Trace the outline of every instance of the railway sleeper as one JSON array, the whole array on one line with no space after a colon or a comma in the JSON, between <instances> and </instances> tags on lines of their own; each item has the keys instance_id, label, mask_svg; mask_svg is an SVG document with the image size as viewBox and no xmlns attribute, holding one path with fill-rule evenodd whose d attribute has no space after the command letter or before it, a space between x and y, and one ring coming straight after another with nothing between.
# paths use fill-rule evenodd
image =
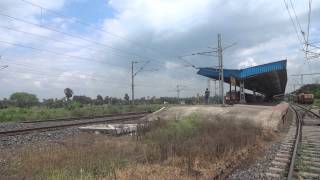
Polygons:
<instances>
[{"instance_id":1,"label":"railway sleeper","mask_svg":"<svg viewBox=\"0 0 320 180\"><path fill-rule=\"evenodd\" d=\"M313 173L308 172L300 171L297 176L298 176L299 179L305 178L306 179L310 179L319 178L320 177L319 174Z\"/></svg>"},{"instance_id":2,"label":"railway sleeper","mask_svg":"<svg viewBox=\"0 0 320 180\"><path fill-rule=\"evenodd\" d=\"M289 149L293 148L293 144L287 145L282 144L280 147L281 148L287 149L285 148Z\"/></svg>"},{"instance_id":3,"label":"railway sleeper","mask_svg":"<svg viewBox=\"0 0 320 180\"><path fill-rule=\"evenodd\" d=\"M305 161L308 161L320 163L320 158L308 157L302 156L301 159Z\"/></svg>"},{"instance_id":4,"label":"railway sleeper","mask_svg":"<svg viewBox=\"0 0 320 180\"><path fill-rule=\"evenodd\" d=\"M274 160L279 162L288 163L290 162L290 159L289 158L275 157Z\"/></svg>"},{"instance_id":5,"label":"railway sleeper","mask_svg":"<svg viewBox=\"0 0 320 180\"><path fill-rule=\"evenodd\" d=\"M320 144L309 142L304 142L306 143L301 143L302 146L311 147L315 147L320 149Z\"/></svg>"},{"instance_id":6,"label":"railway sleeper","mask_svg":"<svg viewBox=\"0 0 320 180\"><path fill-rule=\"evenodd\" d=\"M279 148L278 153L287 154L291 154L292 150L293 149L288 150L284 150L280 149Z\"/></svg>"},{"instance_id":7,"label":"railway sleeper","mask_svg":"<svg viewBox=\"0 0 320 180\"><path fill-rule=\"evenodd\" d=\"M309 166L312 166L320 168L320 162L316 162L308 160L302 160L302 163Z\"/></svg>"},{"instance_id":8,"label":"railway sleeper","mask_svg":"<svg viewBox=\"0 0 320 180\"><path fill-rule=\"evenodd\" d=\"M274 167L285 168L288 166L288 163L276 161L277 160L273 160L271 163Z\"/></svg>"},{"instance_id":9,"label":"railway sleeper","mask_svg":"<svg viewBox=\"0 0 320 180\"><path fill-rule=\"evenodd\" d=\"M291 156L287 153L278 153L277 152L276 157L285 158L289 159L290 157Z\"/></svg>"},{"instance_id":10,"label":"railway sleeper","mask_svg":"<svg viewBox=\"0 0 320 180\"><path fill-rule=\"evenodd\" d=\"M305 138L310 141L314 141L319 142L320 142L320 141L319 141L320 137L319 135L315 136L308 136L308 138Z\"/></svg>"},{"instance_id":11,"label":"railway sleeper","mask_svg":"<svg viewBox=\"0 0 320 180\"><path fill-rule=\"evenodd\" d=\"M273 173L266 173L266 176L269 177L267 178L271 180L274 179L280 179L281 175L276 173L277 174Z\"/></svg>"},{"instance_id":12,"label":"railway sleeper","mask_svg":"<svg viewBox=\"0 0 320 180\"><path fill-rule=\"evenodd\" d=\"M313 151L319 151L319 148L309 147L303 147L304 150Z\"/></svg>"},{"instance_id":13,"label":"railway sleeper","mask_svg":"<svg viewBox=\"0 0 320 180\"><path fill-rule=\"evenodd\" d=\"M302 148L302 153L306 153L318 156L320 156L320 152L318 151L311 150L303 149Z\"/></svg>"},{"instance_id":14,"label":"railway sleeper","mask_svg":"<svg viewBox=\"0 0 320 180\"><path fill-rule=\"evenodd\" d=\"M287 170L286 168L272 167L270 167L269 170L270 173L277 174L281 174Z\"/></svg>"}]
</instances>

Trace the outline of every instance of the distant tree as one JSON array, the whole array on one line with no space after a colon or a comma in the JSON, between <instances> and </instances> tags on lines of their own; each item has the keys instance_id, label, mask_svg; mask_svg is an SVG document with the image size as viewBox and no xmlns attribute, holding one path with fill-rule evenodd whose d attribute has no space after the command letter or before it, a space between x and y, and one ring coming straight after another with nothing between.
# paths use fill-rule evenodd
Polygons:
<instances>
[{"instance_id":1,"label":"distant tree","mask_svg":"<svg viewBox=\"0 0 320 180\"><path fill-rule=\"evenodd\" d=\"M73 95L73 91L69 88L65 88L64 91L66 97L68 101L69 101L69 100Z\"/></svg>"},{"instance_id":2,"label":"distant tree","mask_svg":"<svg viewBox=\"0 0 320 180\"><path fill-rule=\"evenodd\" d=\"M95 103L97 105L102 105L104 101L102 96L101 95L97 95L97 97Z\"/></svg>"},{"instance_id":3,"label":"distant tree","mask_svg":"<svg viewBox=\"0 0 320 180\"><path fill-rule=\"evenodd\" d=\"M126 93L124 97L124 100L127 102L129 102L130 98L128 94Z\"/></svg>"},{"instance_id":4,"label":"distant tree","mask_svg":"<svg viewBox=\"0 0 320 180\"><path fill-rule=\"evenodd\" d=\"M93 102L91 98L86 96L73 96L73 101L76 101L82 104L91 104Z\"/></svg>"},{"instance_id":5,"label":"distant tree","mask_svg":"<svg viewBox=\"0 0 320 180\"><path fill-rule=\"evenodd\" d=\"M97 95L97 100L99 101L103 101L103 97L101 95Z\"/></svg>"},{"instance_id":6,"label":"distant tree","mask_svg":"<svg viewBox=\"0 0 320 180\"><path fill-rule=\"evenodd\" d=\"M0 102L0 109L4 108L8 108L11 104L11 101L6 98L5 98L1 101Z\"/></svg>"},{"instance_id":7,"label":"distant tree","mask_svg":"<svg viewBox=\"0 0 320 180\"><path fill-rule=\"evenodd\" d=\"M51 98L49 99L43 99L43 105L44 105L48 108L54 108L55 106L55 100Z\"/></svg>"},{"instance_id":8,"label":"distant tree","mask_svg":"<svg viewBox=\"0 0 320 180\"><path fill-rule=\"evenodd\" d=\"M110 97L108 96L107 95L104 99L104 104L110 104Z\"/></svg>"},{"instance_id":9,"label":"distant tree","mask_svg":"<svg viewBox=\"0 0 320 180\"><path fill-rule=\"evenodd\" d=\"M119 99L115 97L113 99L111 96L110 101L111 99L111 104L113 105L117 104L121 104L121 99Z\"/></svg>"},{"instance_id":10,"label":"distant tree","mask_svg":"<svg viewBox=\"0 0 320 180\"><path fill-rule=\"evenodd\" d=\"M18 93L14 93L10 96L10 100L15 106L22 107L30 107L39 104L39 101L36 95L24 92L16 92Z\"/></svg>"}]
</instances>

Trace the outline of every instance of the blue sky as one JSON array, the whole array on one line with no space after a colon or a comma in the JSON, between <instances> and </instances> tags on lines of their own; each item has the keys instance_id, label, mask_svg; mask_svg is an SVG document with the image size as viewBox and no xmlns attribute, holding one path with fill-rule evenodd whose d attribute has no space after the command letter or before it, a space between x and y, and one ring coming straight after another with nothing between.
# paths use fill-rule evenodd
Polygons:
<instances>
[{"instance_id":1,"label":"blue sky","mask_svg":"<svg viewBox=\"0 0 320 180\"><path fill-rule=\"evenodd\" d=\"M93 0L87 1L82 0L78 1L70 1L65 4L61 11L64 14L71 17L76 17L84 21L89 22L95 24L100 24L107 18L112 18L115 14L115 12L112 7L111 8L107 2L108 1L97 0Z\"/></svg>"},{"instance_id":2,"label":"blue sky","mask_svg":"<svg viewBox=\"0 0 320 180\"><path fill-rule=\"evenodd\" d=\"M145 62L149 60L146 70L159 69L155 72L146 71L138 74L136 78L137 85L136 89L137 97L148 96L173 96L177 84L185 86L182 96L193 96L198 93L202 95L207 83L207 79L196 74L196 70L187 66L177 57L199 51L208 50L208 46L216 46L218 33L222 33L223 45L228 46L236 41L237 45L227 50L224 55L226 68L239 68L261 64L288 58L288 74L293 74L307 72L317 72L319 68L319 59L306 62L302 51L303 45L298 39L285 7L283 1L251 0L240 1L208 0L107 0L27 0L31 2L65 15L64 17L44 11L41 17L40 8L28 4L20 0L1 0L0 5L0 65L10 65L7 69L0 71L0 85L5 88L0 89L0 97L7 97L14 92L26 91L37 94L40 98L57 97L63 97L63 89L69 87L74 90L75 94L82 94L94 97L98 95L123 97L125 93L130 92L130 60L140 61L136 68ZM315 43L319 42L320 24L320 5L319 1L313 1L310 34L310 41ZM308 5L306 1L293 1L294 7L303 32L307 30L307 21ZM187 57L188 61L197 66L216 66L217 60L211 57L195 57ZM289 76L288 90L292 89L294 84L298 84L299 80ZM315 82L320 80L318 76L305 78L307 83ZM91 25L85 26L76 22L76 19ZM2 15L8 15L27 22L22 22Z\"/></svg>"}]
</instances>

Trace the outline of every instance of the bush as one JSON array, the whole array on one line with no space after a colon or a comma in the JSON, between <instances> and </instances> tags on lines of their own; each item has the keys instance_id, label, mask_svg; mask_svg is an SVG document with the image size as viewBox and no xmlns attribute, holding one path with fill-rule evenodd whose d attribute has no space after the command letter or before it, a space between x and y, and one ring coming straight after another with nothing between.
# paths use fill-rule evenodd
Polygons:
<instances>
[{"instance_id":1,"label":"bush","mask_svg":"<svg viewBox=\"0 0 320 180\"><path fill-rule=\"evenodd\" d=\"M20 107L29 107L34 106L39 104L39 101L36 95L23 92L16 92L18 93L13 93L10 97L10 99L13 103L15 106Z\"/></svg>"},{"instance_id":2,"label":"bush","mask_svg":"<svg viewBox=\"0 0 320 180\"><path fill-rule=\"evenodd\" d=\"M66 109L71 110L77 109L81 107L82 107L81 103L74 101L67 103Z\"/></svg>"},{"instance_id":3,"label":"bush","mask_svg":"<svg viewBox=\"0 0 320 180\"><path fill-rule=\"evenodd\" d=\"M169 157L176 156L184 158L188 162L196 157L204 160L213 162L217 159L224 153L238 150L247 146L253 146L256 142L256 137L261 135L254 124L245 121L237 123L231 120L226 119L222 122L215 120L206 120L198 116L190 116L181 120L171 121L159 121L149 127L148 131L142 139L148 144L149 150L147 156L147 160L150 162L160 162L165 160Z\"/></svg>"}]
</instances>

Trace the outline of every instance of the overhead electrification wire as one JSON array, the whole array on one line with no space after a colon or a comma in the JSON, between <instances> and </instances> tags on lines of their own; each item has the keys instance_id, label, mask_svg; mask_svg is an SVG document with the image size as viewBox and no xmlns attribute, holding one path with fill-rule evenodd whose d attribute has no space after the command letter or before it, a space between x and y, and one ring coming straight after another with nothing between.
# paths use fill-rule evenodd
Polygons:
<instances>
[{"instance_id":1,"label":"overhead electrification wire","mask_svg":"<svg viewBox=\"0 0 320 180\"><path fill-rule=\"evenodd\" d=\"M0 16L6 17L10 19L28 24L41 28L45 29L58 33L63 34L63 35L78 39L94 44L100 45L100 46L108 48L112 50L120 52L126 54L138 57L139 58L156 61L155 59L140 55L135 53L129 52L116 48L113 47L109 45L95 41L91 39L86 38L78 35L76 35L69 33L64 32L54 28L52 28L35 23L24 20L23 19L8 15L0 12Z\"/></svg>"},{"instance_id":2,"label":"overhead electrification wire","mask_svg":"<svg viewBox=\"0 0 320 180\"><path fill-rule=\"evenodd\" d=\"M27 69L24 67L20 67L10 66L10 72L17 73L25 75L27 74L31 74L35 76L39 79L44 78L67 78L70 80L74 79L78 80L83 78L80 77L76 77L71 75L63 74L51 74L46 72L34 70L35 69ZM93 80L97 81L101 81L109 83L116 83L123 84L123 81L117 81L107 80L104 78L93 76L89 76L87 79L83 79L85 82L85 80L89 81ZM30 79L32 80L36 77L32 77ZM127 82L129 88L129 82ZM79 75L83 75L84 74L81 74ZM85 75L88 76L86 73ZM64 73L66 73L65 71ZM126 84L125 82L124 84Z\"/></svg>"},{"instance_id":3,"label":"overhead electrification wire","mask_svg":"<svg viewBox=\"0 0 320 180\"><path fill-rule=\"evenodd\" d=\"M11 31L17 32L30 35L35 36L52 41L68 45L75 46L81 46L81 45L67 41L65 41L58 39L47 36L37 34L21 30L18 29L0 25L0 28L5 29ZM95 49L96 48L92 48L89 46L84 46L86 47L81 47L95 52L101 52L112 53L113 56L116 56L124 58L129 58L131 57L123 56L114 52L103 51ZM132 57L131 59L133 59Z\"/></svg>"},{"instance_id":4,"label":"overhead electrification wire","mask_svg":"<svg viewBox=\"0 0 320 180\"><path fill-rule=\"evenodd\" d=\"M149 47L141 45L141 44L131 40L123 36L121 36L117 34L107 31L105 29L97 27L91 27L93 26L89 23L82 20L77 19L79 18L70 17L68 16L51 9L45 7L41 5L34 2L29 1L25 0L21 0L21 1L35 7L41 8L39 9L44 10L61 17L67 18L71 18L77 23L90 28L90 29L94 29L93 30L108 34L109 35L122 40L125 41L126 41L132 44L141 47L139 48L148 49L154 51L156 51L155 50Z\"/></svg>"},{"instance_id":5,"label":"overhead electrification wire","mask_svg":"<svg viewBox=\"0 0 320 180\"><path fill-rule=\"evenodd\" d=\"M123 68L124 66L117 65L115 64L107 63L102 61L98 61L93 59L79 56L70 55L63 53L58 52L46 49L42 49L34 47L21 44L8 42L6 41L0 40L0 44L1 43L18 47L29 49L37 51L44 52L56 55L65 57L67 58L78 59L91 62L95 62L103 64L107 64L113 66L115 66Z\"/></svg>"},{"instance_id":6,"label":"overhead electrification wire","mask_svg":"<svg viewBox=\"0 0 320 180\"><path fill-rule=\"evenodd\" d=\"M39 74L39 73L43 75L49 75L60 76L64 74L62 73L66 73L66 71L62 69L56 68L54 69L50 68L50 70L54 70L56 72L52 73L47 73L50 71L42 71L43 68L33 64L27 63L11 62L14 60L8 60L6 57L6 60L2 60L5 62L11 66L9 67L14 67L21 68L21 71L19 72L24 72L26 70L28 72L34 72ZM100 75L95 73L95 74L91 75L95 77L101 77L99 78L104 79L108 78L108 77ZM85 74L83 75L87 75L89 74ZM57 72L60 71L60 73ZM36 67L38 68L35 68Z\"/></svg>"},{"instance_id":7,"label":"overhead electrification wire","mask_svg":"<svg viewBox=\"0 0 320 180\"><path fill-rule=\"evenodd\" d=\"M303 32L302 29L301 25L296 13L294 5L292 1L293 0L290 0L290 4L293 10L293 13L294 15L299 28L301 34Z\"/></svg>"},{"instance_id":8,"label":"overhead electrification wire","mask_svg":"<svg viewBox=\"0 0 320 180\"><path fill-rule=\"evenodd\" d=\"M162 55L164 54L154 49L144 45L135 41L133 41L125 37L108 31L103 28L95 26L94 28L90 23L89 23L79 19L80 18L70 17L68 16L51 9L45 7L37 3L26 0L19 0L21 1L28 4L41 9L41 14L42 16L42 11L44 10L51 13L61 17L67 18L71 18L75 21L74 22L90 28L91 29L95 31L98 31L112 36L122 40L125 41L129 42L130 44L135 45L141 48L145 49L150 50L160 55ZM150 58L146 58L153 61L152 63L154 63L156 60L158 63L162 63L162 62L156 59Z\"/></svg>"},{"instance_id":9,"label":"overhead electrification wire","mask_svg":"<svg viewBox=\"0 0 320 180\"><path fill-rule=\"evenodd\" d=\"M78 77L74 77L70 75L63 73L67 73L70 71L65 71L61 69L56 69L61 71L63 72L57 73L57 71L53 72L55 73L50 73L47 71L42 71L40 66L40 71L39 69L35 69L36 65L28 63L24 63L16 62L13 59L3 58L0 60L10 65L10 72L12 72L26 75L27 74L31 74L37 77L37 79L42 80L44 79L42 78L65 78L75 79L77 80L82 78ZM75 73L75 75L84 75L88 77L88 78L83 80L91 80L100 81L108 83L114 83L118 84L119 83L124 84L128 84L126 87L131 87L130 84L129 86L130 82L125 82L122 80L117 81L117 80L106 79L111 77L109 77L97 74L79 74ZM147 84L143 81L144 84L140 84L137 86L144 87L155 87L155 84ZM35 79L33 76L31 80ZM141 83L143 83L142 82L138 82Z\"/></svg>"},{"instance_id":10,"label":"overhead electrification wire","mask_svg":"<svg viewBox=\"0 0 320 180\"><path fill-rule=\"evenodd\" d=\"M296 25L289 9L289 8L288 4L286 0L283 0L284 3L289 16L292 24L294 28L296 35L299 41L303 44L304 44L304 43L301 38L298 32Z\"/></svg>"}]
</instances>

